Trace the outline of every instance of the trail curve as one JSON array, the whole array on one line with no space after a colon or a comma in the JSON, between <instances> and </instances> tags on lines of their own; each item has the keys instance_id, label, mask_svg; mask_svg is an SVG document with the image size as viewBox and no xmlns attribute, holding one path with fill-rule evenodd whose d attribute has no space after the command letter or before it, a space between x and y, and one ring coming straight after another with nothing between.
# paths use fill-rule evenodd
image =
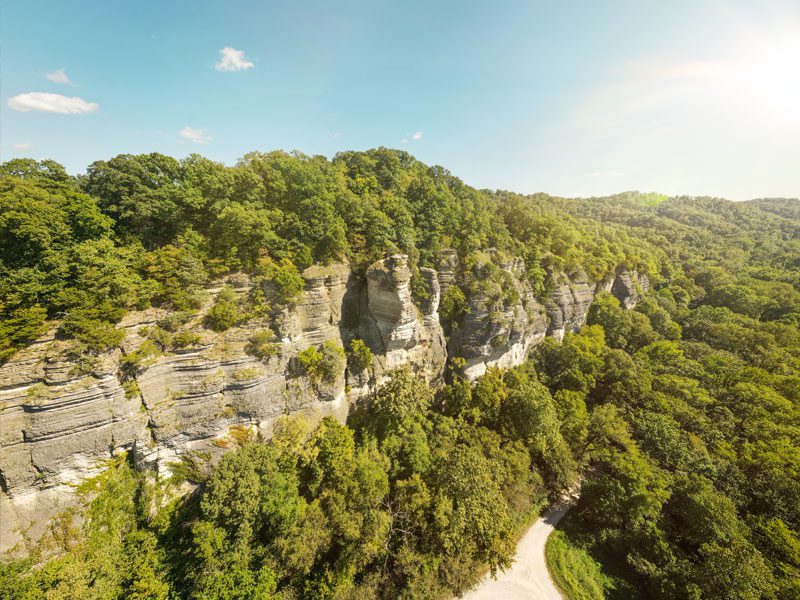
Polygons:
<instances>
[{"instance_id":1,"label":"trail curve","mask_svg":"<svg viewBox=\"0 0 800 600\"><path fill-rule=\"evenodd\" d=\"M563 501L547 509L528 530L519 541L512 566L505 571L498 573L495 580L488 573L475 588L462 595L462 600L565 600L550 576L545 557L545 546L548 538L557 524L572 505L572 497L566 497Z\"/></svg>"}]
</instances>

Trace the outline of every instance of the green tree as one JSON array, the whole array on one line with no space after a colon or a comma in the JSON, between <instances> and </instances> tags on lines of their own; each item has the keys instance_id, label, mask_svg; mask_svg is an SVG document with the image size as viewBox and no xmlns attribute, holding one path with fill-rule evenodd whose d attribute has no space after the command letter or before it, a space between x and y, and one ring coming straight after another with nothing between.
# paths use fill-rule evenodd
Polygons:
<instances>
[{"instance_id":1,"label":"green tree","mask_svg":"<svg viewBox=\"0 0 800 600\"><path fill-rule=\"evenodd\" d=\"M206 326L218 332L224 331L240 323L242 319L242 315L239 309L235 294L232 288L228 287L224 287L219 293L213 305L206 316L204 321Z\"/></svg>"}]
</instances>

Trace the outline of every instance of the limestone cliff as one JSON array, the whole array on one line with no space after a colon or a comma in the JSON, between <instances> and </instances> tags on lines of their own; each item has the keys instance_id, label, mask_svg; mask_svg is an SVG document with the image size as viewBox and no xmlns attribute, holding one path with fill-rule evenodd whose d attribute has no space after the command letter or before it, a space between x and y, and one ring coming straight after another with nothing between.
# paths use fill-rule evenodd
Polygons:
<instances>
[{"instance_id":1,"label":"limestone cliff","mask_svg":"<svg viewBox=\"0 0 800 600\"><path fill-rule=\"evenodd\" d=\"M375 377L378 382L384 381L387 372L404 364L408 364L429 382L438 382L441 378L446 360L445 339L438 319L439 286L436 272L431 269L423 269L423 275L427 280L431 292L422 309L418 309L412 299L410 287L411 273L404 255L395 255L371 266L366 273L367 286L362 295L362 317L359 322L359 334L376 356Z\"/></svg>"},{"instance_id":2,"label":"limestone cliff","mask_svg":"<svg viewBox=\"0 0 800 600\"><path fill-rule=\"evenodd\" d=\"M438 314L440 299L449 286L460 283L459 261L455 251L444 251L437 269L419 269L429 295L418 305L411 299L411 273L406 256L395 255L371 265L362 276L343 264L311 267L304 272L305 290L295 306L272 316L254 319L219 334L202 327L203 319L220 288L210 289L208 303L179 329L196 338L183 349L172 348L140 357L133 372L127 367L147 341L147 329L170 315L161 308L129 313L118 326L126 332L121 348L90 361L72 354L72 342L57 340L52 332L18 353L0 371L0 553L24 552L27 544L42 537L54 516L75 502L74 486L101 471L109 458L121 451L133 451L137 461L167 476L172 465L190 452L221 453L233 428L248 428L269 435L276 416L302 412L315 419L328 414L344 420L352 400L365 396L384 382L390 369L406 364L433 386L443 379L447 357L464 359L459 365L465 377L473 380L492 366L507 368L520 364L546 334L562 338L565 332L580 329L596 290L611 291L627 309L633 307L648 286L647 279L623 270L614 278L596 285L583 276L555 277L556 285L542 306L528 284L522 259L493 259L504 273L504 291L477 286L468 298L468 309L458 330L446 342ZM328 381L312 381L299 366L296 356L304 349L331 341L346 348L354 338L363 339L374 355L371 368L357 373L345 368ZM274 351L260 360L248 352L248 342L257 332L274 331ZM248 294L253 284L247 276L239 275L227 279L238 295Z\"/></svg>"},{"instance_id":3,"label":"limestone cliff","mask_svg":"<svg viewBox=\"0 0 800 600\"><path fill-rule=\"evenodd\" d=\"M462 322L453 332L449 341L448 355L464 360L459 372L472 381L492 367L508 368L522 363L531 349L547 335L562 340L566 332L577 332L585 322L592 301L596 293L603 291L613 293L625 308L634 308L641 295L649 289L649 282L645 276L622 269L613 277L595 284L582 272L569 277L564 274L551 274L552 288L543 305L536 298L525 276L525 264L521 258L513 258L499 265L508 276L504 283L514 289L514 293L499 295L490 288L475 286L468 298L469 309ZM454 253L446 251L440 264L440 280L446 280L449 285L459 282L455 274L458 270L457 258Z\"/></svg>"},{"instance_id":4,"label":"limestone cliff","mask_svg":"<svg viewBox=\"0 0 800 600\"><path fill-rule=\"evenodd\" d=\"M201 320L219 289L210 289L211 301L182 329L199 335L198 342L183 350L173 350L146 357L138 364L134 377L124 369L124 356L132 356L144 345L146 329L165 317L165 311L154 309L128 314L118 326L127 332L121 348L106 354L89 367L70 355L70 343L47 336L19 353L0 370L0 553L24 549L27 540L40 539L53 516L74 502L74 485L102 470L105 461L122 450L134 451L137 461L167 475L170 466L190 451L220 454L233 427L248 427L269 436L272 423L279 415L303 412L315 419L330 413L344 420L350 399L368 393L386 377L387 370L409 363L420 376L433 383L441 380L446 359L443 334L437 316L438 296L433 293L423 313L412 302L409 285L411 274L404 256L394 256L370 267L365 278L354 275L346 265L309 268L304 274L305 290L297 305L272 319L255 319L219 334L203 328ZM362 337L375 355L372 373L339 373L330 381L312 381L297 364L296 355L303 350L330 340L345 347L354 337ZM274 355L259 360L245 351L252 334L272 328L276 334ZM252 285L246 276L230 278L237 293L246 294ZM432 289L438 289L435 271L426 273Z\"/></svg>"},{"instance_id":5,"label":"limestone cliff","mask_svg":"<svg viewBox=\"0 0 800 600\"><path fill-rule=\"evenodd\" d=\"M578 274L570 278L563 276L553 276L555 286L548 298L546 304L547 313L549 318L548 334L560 340L564 337L565 333L578 331L585 321L589 307L594 297L595 292L602 288L607 290L608 284L602 282L599 286L591 283L585 274Z\"/></svg>"},{"instance_id":6,"label":"limestone cliff","mask_svg":"<svg viewBox=\"0 0 800 600\"><path fill-rule=\"evenodd\" d=\"M533 346L543 339L547 330L547 321L543 307L537 301L524 276L525 268L523 259L515 258L500 265L504 272L508 274L505 283L513 288L513 292L500 295L494 290L479 285L468 297L469 308L461 324L452 333L449 348L451 356L463 359L465 363L461 370L463 376L472 380L482 375L489 367L508 368L522 363Z\"/></svg>"}]
</instances>

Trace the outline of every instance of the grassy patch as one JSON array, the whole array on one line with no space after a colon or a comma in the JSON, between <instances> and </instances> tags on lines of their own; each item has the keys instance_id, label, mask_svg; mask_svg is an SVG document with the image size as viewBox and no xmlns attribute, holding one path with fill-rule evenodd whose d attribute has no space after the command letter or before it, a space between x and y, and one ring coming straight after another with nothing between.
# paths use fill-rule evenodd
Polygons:
<instances>
[{"instance_id":1,"label":"grassy patch","mask_svg":"<svg viewBox=\"0 0 800 600\"><path fill-rule=\"evenodd\" d=\"M548 569L555 582L569 600L601 600L608 598L619 600L633 600L640 597L633 585L621 577L614 566L606 563L600 554L582 541L579 520L568 514L555 531L550 536L546 545L545 552Z\"/></svg>"},{"instance_id":2,"label":"grassy patch","mask_svg":"<svg viewBox=\"0 0 800 600\"><path fill-rule=\"evenodd\" d=\"M604 595L605 581L600 564L593 559L586 550L573 544L563 531L557 530L550 535L546 547L546 557L549 569L553 578L557 584L566 594L570 600L603 600Z\"/></svg>"}]
</instances>

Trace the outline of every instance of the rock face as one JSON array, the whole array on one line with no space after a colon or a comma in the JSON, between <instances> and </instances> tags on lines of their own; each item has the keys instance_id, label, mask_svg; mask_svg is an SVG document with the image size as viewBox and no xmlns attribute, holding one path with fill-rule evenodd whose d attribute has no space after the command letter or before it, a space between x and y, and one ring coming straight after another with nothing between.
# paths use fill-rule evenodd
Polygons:
<instances>
[{"instance_id":1,"label":"rock face","mask_svg":"<svg viewBox=\"0 0 800 600\"><path fill-rule=\"evenodd\" d=\"M448 287L455 282L458 265L458 255L456 251L452 249L443 249L439 254L437 268L437 273L442 295L446 292Z\"/></svg>"},{"instance_id":2,"label":"rock face","mask_svg":"<svg viewBox=\"0 0 800 600\"><path fill-rule=\"evenodd\" d=\"M233 427L254 429L269 436L274 419L282 414L304 413L315 419L328 414L345 419L351 399L368 393L384 380L388 370L406 363L432 384L441 380L446 360L445 342L438 317L439 284L434 270L423 272L432 291L422 313L412 302L407 258L397 255L373 265L364 278L356 277L345 264L309 268L304 274L305 290L298 304L272 321L258 319L219 334L201 328L202 311L185 328L202 336L200 343L189 349L149 357L139 365L134 386L121 369L122 351L109 352L88 369L69 356L69 343L47 337L18 353L0 372L0 553L25 552L27 543L45 536L49 520L75 501L74 485L102 471L108 458L121 451L133 451L138 462L167 476L171 465L190 452L222 453ZM338 373L332 381L312 382L294 358L304 349L330 341L345 347L355 337L362 337L374 354L372 373ZM137 351L146 340L141 331L165 316L165 311L152 309L127 315L119 326L127 332L122 345L127 355ZM271 328L275 331L275 355L259 361L244 350L253 334ZM237 293L246 294L252 286L248 278L239 275L228 281ZM351 382L349 398L346 383Z\"/></svg>"},{"instance_id":3,"label":"rock face","mask_svg":"<svg viewBox=\"0 0 800 600\"><path fill-rule=\"evenodd\" d=\"M148 439L147 417L138 398L128 399L115 375L108 373L99 373L95 376L68 382L55 382L47 387L41 384L6 387L0 394L0 538L0 552L7 552L27 537L33 540L40 538L46 529L48 520L69 504L74 491L72 486L101 471L103 460L109 458L112 449L132 446L138 439ZM14 373L3 373L2 382L7 385L14 377Z\"/></svg>"},{"instance_id":4,"label":"rock face","mask_svg":"<svg viewBox=\"0 0 800 600\"><path fill-rule=\"evenodd\" d=\"M521 259L509 259L500 266L513 290L500 299L477 290L468 300L469 311L447 343L438 316L439 301L449 286L459 283L458 255L444 250L437 269L419 269L429 295L416 305L411 296L411 273L406 256L395 255L378 262L358 276L343 263L304 271L305 290L296 306L270 318L256 319L219 334L202 328L202 319L219 289L208 290L212 299L182 329L200 336L199 342L188 348L145 356L132 379L122 366L126 358L144 347L146 330L169 314L157 308L128 314L118 326L126 332L122 349L104 354L91 364L70 354L71 342L57 341L51 333L20 352L0 369L0 556L23 552L46 533L52 518L75 502L74 485L101 472L107 460L118 452L131 451L138 462L166 476L171 466L192 451L220 455L235 428L249 428L268 436L277 416L301 412L314 420L330 414L344 420L351 401L368 394L385 381L390 370L405 364L433 386L442 381L447 358L462 357L461 374L473 380L492 367L508 368L522 363L532 348L548 334L558 338L581 327L596 291L611 291L626 308L632 308L649 286L647 279L627 270L595 286L585 277L562 278L543 306L537 301L525 277L525 266ZM373 353L372 367L357 373L345 368L329 381L311 381L295 359L302 350L331 341L346 348L355 338L361 338ZM259 359L245 351L254 333L275 332L272 356ZM247 294L254 284L241 273L227 280L238 295Z\"/></svg>"},{"instance_id":5,"label":"rock face","mask_svg":"<svg viewBox=\"0 0 800 600\"><path fill-rule=\"evenodd\" d=\"M640 299L642 295L648 291L650 286L649 281L646 275L640 275L635 271L620 270L614 280L610 291L620 302L623 307L627 309L634 308Z\"/></svg>"},{"instance_id":6,"label":"rock face","mask_svg":"<svg viewBox=\"0 0 800 600\"><path fill-rule=\"evenodd\" d=\"M371 266L366 273L367 285L362 297L362 316L359 331L360 336L372 350L375 356L375 376L379 384L385 379L387 372L404 364L408 364L428 381L437 382L441 379L447 357L444 338L437 312L440 294L437 273L431 269L423 269L422 275L427 281L430 292L421 311L414 304L410 289L411 273L404 255L395 255Z\"/></svg>"},{"instance_id":7,"label":"rock face","mask_svg":"<svg viewBox=\"0 0 800 600\"><path fill-rule=\"evenodd\" d=\"M491 367L508 368L522 363L532 347L543 339L547 330L547 322L543 307L537 302L529 285L524 279L525 265L522 259L516 258L501 266L510 276L509 281L515 292L511 296L518 299L512 302L491 298L482 290L472 294L468 300L469 308L461 326L453 332L450 341L450 354L464 360L465 364L461 370L464 377L472 381L482 375Z\"/></svg>"},{"instance_id":8,"label":"rock face","mask_svg":"<svg viewBox=\"0 0 800 600\"><path fill-rule=\"evenodd\" d=\"M578 332L586 320L588 311L596 293L603 291L614 293L626 309L634 308L642 293L649 289L649 281L635 272L620 270L615 277L593 284L584 273L569 278L563 275L554 278L557 283L543 306L538 302L525 278L525 265L522 259L514 258L501 267L511 275L510 282L520 300L510 305L494 300L479 292L470 296L468 312L460 328L453 332L448 347L450 357L461 357L465 362L460 374L472 381L492 367L507 368L522 364L532 348L548 335L561 341L567 332ZM457 264L448 252L445 263L448 283L454 283Z\"/></svg>"},{"instance_id":9,"label":"rock face","mask_svg":"<svg viewBox=\"0 0 800 600\"><path fill-rule=\"evenodd\" d=\"M559 340L568 332L577 332L585 322L589 308L596 294L602 292L610 292L617 298L625 309L634 309L643 294L649 290L649 281L647 277L636 272L620 269L615 277L606 279L596 284L591 283L585 274L579 274L569 278L564 277L557 283L546 304L549 321L548 334Z\"/></svg>"},{"instance_id":10,"label":"rock face","mask_svg":"<svg viewBox=\"0 0 800 600\"><path fill-rule=\"evenodd\" d=\"M597 286L591 283L585 275L580 274L571 279L563 278L557 282L546 303L547 314L549 318L547 334L561 341L566 333L578 331L585 321L589 307L594 297Z\"/></svg>"}]
</instances>

